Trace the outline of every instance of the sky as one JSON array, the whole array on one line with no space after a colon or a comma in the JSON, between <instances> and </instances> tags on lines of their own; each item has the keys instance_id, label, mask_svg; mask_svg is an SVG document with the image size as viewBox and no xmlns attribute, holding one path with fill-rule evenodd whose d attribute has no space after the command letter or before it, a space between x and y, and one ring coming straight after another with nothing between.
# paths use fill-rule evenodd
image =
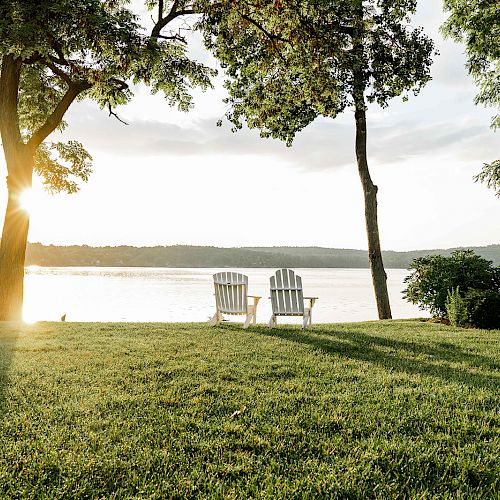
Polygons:
<instances>
[{"instance_id":1,"label":"sky","mask_svg":"<svg viewBox=\"0 0 500 500\"><path fill-rule=\"evenodd\" d=\"M136 87L134 100L117 112L130 125L124 125L88 101L74 104L66 116L69 126L63 136L81 141L93 157L93 174L77 195L45 194L39 179L34 181L29 241L60 245L85 244L94 246L121 245L147 246L185 244L231 247L248 246L312 246L367 249L362 192L355 161L354 144L354 114L351 109L335 119L318 119L298 134L291 149L276 140L259 138L258 132L246 129L232 134L230 124L215 125L225 112L223 75L214 80L214 89L204 92L194 90L195 108L186 114L170 107L161 95L152 95L147 87ZM379 188L379 224L382 249L403 250L500 244L500 200L482 184L474 183L472 177L480 171L482 164L500 157L500 131L495 134L489 127L494 110L473 105L477 90L466 71L464 47L443 39L438 30L445 18L436 0L420 0L417 15L412 24L423 28L434 40L439 51L432 69L433 79L418 96L406 102L395 98L387 109L368 108L368 156L372 178ZM204 49L199 38L190 39L192 55L222 73L219 65ZM4 213L7 194L3 182L0 188L0 214ZM0 162L0 175L6 175L5 164ZM56 132L49 139L60 140Z\"/></svg>"}]
</instances>

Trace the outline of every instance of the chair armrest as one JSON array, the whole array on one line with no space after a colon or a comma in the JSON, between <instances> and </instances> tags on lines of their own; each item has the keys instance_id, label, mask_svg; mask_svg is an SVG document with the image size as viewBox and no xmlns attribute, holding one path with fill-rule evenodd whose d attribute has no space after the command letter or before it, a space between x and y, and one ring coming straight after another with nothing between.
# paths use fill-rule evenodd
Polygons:
<instances>
[{"instance_id":1,"label":"chair armrest","mask_svg":"<svg viewBox=\"0 0 500 500\"><path fill-rule=\"evenodd\" d=\"M254 307L255 305L256 307L258 303L261 298L261 296L255 296L250 295L246 296L249 298L253 298Z\"/></svg>"},{"instance_id":2,"label":"chair armrest","mask_svg":"<svg viewBox=\"0 0 500 500\"><path fill-rule=\"evenodd\" d=\"M304 297L304 300L309 300L310 304L310 308L312 309L314 305L316 300L318 300L318 297Z\"/></svg>"}]
</instances>

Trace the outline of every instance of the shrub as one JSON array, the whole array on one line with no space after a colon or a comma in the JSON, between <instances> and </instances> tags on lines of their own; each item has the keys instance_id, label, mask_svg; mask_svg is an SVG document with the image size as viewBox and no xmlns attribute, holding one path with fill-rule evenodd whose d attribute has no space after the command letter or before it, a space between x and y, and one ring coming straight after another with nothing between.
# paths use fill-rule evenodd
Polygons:
<instances>
[{"instance_id":1,"label":"shrub","mask_svg":"<svg viewBox=\"0 0 500 500\"><path fill-rule=\"evenodd\" d=\"M464 299L460 294L459 287L453 289L448 291L448 295L446 301L446 306L447 316L452 326L468 326L468 313L466 305Z\"/></svg>"},{"instance_id":2,"label":"shrub","mask_svg":"<svg viewBox=\"0 0 500 500\"><path fill-rule=\"evenodd\" d=\"M492 290L476 290L472 289L467 292L462 299L464 308L467 316L466 323L477 328L491 329L500 328L500 292Z\"/></svg>"},{"instance_id":3,"label":"shrub","mask_svg":"<svg viewBox=\"0 0 500 500\"><path fill-rule=\"evenodd\" d=\"M471 250L454 251L450 257L439 255L417 258L410 265L411 274L404 280L407 286L403 292L405 300L418 305L421 310L429 310L434 317L447 318L446 303L449 291L459 288L462 296L466 295L470 289L500 292L500 268L493 267L492 262L478 256Z\"/></svg>"}]
</instances>

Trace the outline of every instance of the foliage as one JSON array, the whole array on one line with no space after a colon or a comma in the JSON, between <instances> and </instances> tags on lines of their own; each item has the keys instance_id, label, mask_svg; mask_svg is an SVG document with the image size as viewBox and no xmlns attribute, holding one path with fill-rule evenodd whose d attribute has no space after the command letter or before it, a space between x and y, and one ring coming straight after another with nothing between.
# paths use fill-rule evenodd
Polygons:
<instances>
[{"instance_id":1,"label":"foliage","mask_svg":"<svg viewBox=\"0 0 500 500\"><path fill-rule=\"evenodd\" d=\"M465 43L468 60L467 66L480 91L476 98L476 103L500 109L500 5L499 1L477 0L444 0L444 8L451 14L442 29L445 35L459 42ZM500 197L500 159L490 164L486 164L481 173L474 179L485 183L491 188L495 189ZM492 128L500 127L500 113L492 118Z\"/></svg>"},{"instance_id":2,"label":"foliage","mask_svg":"<svg viewBox=\"0 0 500 500\"><path fill-rule=\"evenodd\" d=\"M464 308L467 312L467 323L472 326L479 328L491 329L500 328L500 292L496 290L480 290L472 289L467 292L463 298L463 304Z\"/></svg>"},{"instance_id":3,"label":"foliage","mask_svg":"<svg viewBox=\"0 0 500 500\"><path fill-rule=\"evenodd\" d=\"M461 327L468 325L468 318L467 309L464 300L459 291L459 286L448 291L448 293L445 305L446 309L447 318L452 326Z\"/></svg>"},{"instance_id":4,"label":"foliage","mask_svg":"<svg viewBox=\"0 0 500 500\"><path fill-rule=\"evenodd\" d=\"M446 303L449 292L458 287L463 295L471 289L500 291L500 268L493 267L491 262L476 255L470 250L453 252L449 258L441 255L428 256L415 259L410 266L411 274L404 280L407 286L403 293L405 298L410 302L418 305L420 309L427 310L434 316L446 318Z\"/></svg>"},{"instance_id":5,"label":"foliage","mask_svg":"<svg viewBox=\"0 0 500 500\"><path fill-rule=\"evenodd\" d=\"M29 326L0 324L0 497L5 498L305 498L496 498L500 487L500 437L498 373L500 358L498 331L477 333L416 321L393 321L313 326L306 334L293 327L268 328L259 326L247 331L228 325L214 329L202 324L41 323Z\"/></svg>"},{"instance_id":6,"label":"foliage","mask_svg":"<svg viewBox=\"0 0 500 500\"><path fill-rule=\"evenodd\" d=\"M434 44L420 31L409 26L409 15L415 11L416 0L361 1L357 0L326 1L322 0L281 1L269 0L254 2L228 1L211 4L199 26L204 32L206 44L221 62L229 78L226 84L230 96L227 101L230 107L226 117L239 129L244 119L250 128L260 128L262 136L279 138L291 144L295 134L319 116L334 117L358 101L358 106L364 108L364 91L368 101L387 106L390 99L411 90L416 93L430 78L429 68Z\"/></svg>"},{"instance_id":7,"label":"foliage","mask_svg":"<svg viewBox=\"0 0 500 500\"><path fill-rule=\"evenodd\" d=\"M55 143L42 143L37 150L35 157L35 164L34 171L44 179L44 184L47 190L54 193L59 192L73 193L78 191L79 187L75 179L78 178L86 182L92 170L91 165L92 158L84 148L82 144L76 141L69 141L66 143L59 142Z\"/></svg>"},{"instance_id":8,"label":"foliage","mask_svg":"<svg viewBox=\"0 0 500 500\"><path fill-rule=\"evenodd\" d=\"M461 294L459 287L448 291L446 303L446 308L447 316L452 326L470 326L478 328L489 329L500 328L500 292L495 290L487 290L469 289L465 294Z\"/></svg>"},{"instance_id":9,"label":"foliage","mask_svg":"<svg viewBox=\"0 0 500 500\"><path fill-rule=\"evenodd\" d=\"M477 182L482 182L486 184L488 188L495 190L496 196L500 197L500 160L496 160L490 164L484 164L482 171L473 179Z\"/></svg>"},{"instance_id":10,"label":"foliage","mask_svg":"<svg viewBox=\"0 0 500 500\"><path fill-rule=\"evenodd\" d=\"M40 145L55 128L65 128L64 114L73 101L88 98L93 100L113 114L116 106L129 102L133 94L131 84L145 83L155 92L162 91L169 103L187 111L192 105L191 88L195 86L208 88L214 71L192 60L189 56L185 39L176 35L170 25L176 19L194 12L192 4L184 0L149 2L149 7L158 7L158 20L148 34L127 0L61 0L57 1L45 0L39 2L12 0L5 0L0 3L0 63L3 67L12 61L21 63L19 86L17 90L17 120L24 142L35 150L35 172L42 175L48 190L74 192L77 188L76 179L86 181L90 172L90 157L81 144L71 141L64 145L60 143ZM15 127L4 119L2 126L5 133L8 126ZM4 87L1 91L6 96L8 91Z\"/></svg>"},{"instance_id":11,"label":"foliage","mask_svg":"<svg viewBox=\"0 0 500 500\"><path fill-rule=\"evenodd\" d=\"M483 0L444 0L444 7L450 14L442 29L445 35L457 41L465 43L468 60L467 68L481 90L476 99L476 103L500 108L500 3ZM492 125L496 127L500 126L500 114L493 118Z\"/></svg>"}]
</instances>

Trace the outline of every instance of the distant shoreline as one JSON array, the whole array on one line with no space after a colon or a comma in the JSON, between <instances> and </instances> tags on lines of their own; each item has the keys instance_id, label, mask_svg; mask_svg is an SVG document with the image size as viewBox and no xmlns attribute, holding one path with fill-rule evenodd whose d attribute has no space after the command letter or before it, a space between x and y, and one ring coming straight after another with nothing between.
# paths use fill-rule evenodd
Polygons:
<instances>
[{"instance_id":1,"label":"distant shoreline","mask_svg":"<svg viewBox=\"0 0 500 500\"><path fill-rule=\"evenodd\" d=\"M167 268L275 268L283 267L312 268L364 269L369 267L367 251L362 250L313 247L258 247L226 248L182 245L149 247L118 246L114 247L66 246L43 245L39 243L28 243L25 266L35 265L42 267L131 267L144 268L148 267ZM383 251L384 264L387 269L407 269L413 259L427 255L443 254L448 255L459 248L409 251L405 252ZM496 266L500 265L500 244L481 247L461 247L471 249L484 258L491 261Z\"/></svg>"},{"instance_id":2,"label":"distant shoreline","mask_svg":"<svg viewBox=\"0 0 500 500\"><path fill-rule=\"evenodd\" d=\"M245 269L277 269L281 267L277 266L220 266L185 266L177 267L167 266L129 265L63 265L50 265L26 264L25 269L29 268L33 269L42 268L59 268L63 269L68 268L76 268L115 269L123 268L124 269L224 269L228 270ZM346 270L369 269L369 266L361 267L322 267L292 266L296 269L339 269ZM408 270L408 268L398 268L385 266L385 271L398 270Z\"/></svg>"}]
</instances>

